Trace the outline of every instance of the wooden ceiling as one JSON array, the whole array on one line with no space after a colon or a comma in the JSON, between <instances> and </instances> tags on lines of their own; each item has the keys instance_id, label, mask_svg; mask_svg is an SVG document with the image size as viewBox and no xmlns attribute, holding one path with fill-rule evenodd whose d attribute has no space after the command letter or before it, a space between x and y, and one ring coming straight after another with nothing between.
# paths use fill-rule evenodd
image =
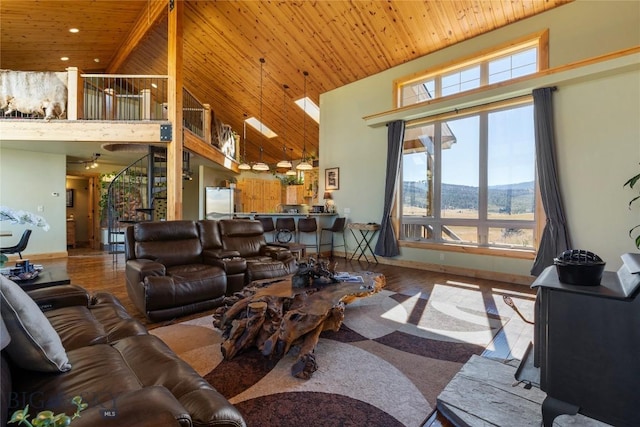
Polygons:
<instances>
[{"instance_id":1,"label":"wooden ceiling","mask_svg":"<svg viewBox=\"0 0 640 427\"><path fill-rule=\"evenodd\" d=\"M244 115L260 117L260 58L264 58L262 117L264 123L280 136L268 140L247 125L247 156L250 161L258 161L260 144L264 147L264 161L274 163L282 158L284 144L294 159L300 159L306 138L306 150L317 158L319 126L292 102L304 95L304 71L308 72L307 95L318 105L320 94L478 35L564 4L571 0L349 1L190 1L185 1L184 22L184 86L202 102L210 104L216 116L241 134ZM160 0L136 1L88 0L1 0L0 5L0 66L7 70L61 71L68 66L76 66L85 72L103 72L134 74L167 74L167 9ZM136 30L147 32L123 62L116 54ZM159 9L163 11L155 20L153 11ZM81 31L77 35L68 31L75 27ZM59 60L63 55L70 58L65 62ZM290 88L284 92L283 84Z\"/></svg>"}]
</instances>

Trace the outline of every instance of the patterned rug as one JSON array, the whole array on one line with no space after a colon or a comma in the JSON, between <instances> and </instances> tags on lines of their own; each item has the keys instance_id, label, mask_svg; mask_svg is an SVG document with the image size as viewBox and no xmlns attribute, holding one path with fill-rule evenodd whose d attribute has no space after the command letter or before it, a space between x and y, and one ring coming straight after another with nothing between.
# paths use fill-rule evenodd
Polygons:
<instances>
[{"instance_id":1,"label":"patterned rug","mask_svg":"<svg viewBox=\"0 0 640 427\"><path fill-rule=\"evenodd\" d=\"M221 334L213 327L211 316L154 329L150 332L161 338L233 404L239 409L250 427L257 426L422 426L435 407L436 398L471 355L481 353L510 318L475 310L456 302L429 301L429 294L406 295L383 290L377 294L354 302L346 307L344 323L338 332L323 332L315 351L318 369L308 381L292 377L290 370L295 358L296 347L280 360L268 360L256 350L245 351L229 361L223 360L220 350Z\"/></svg>"}]
</instances>

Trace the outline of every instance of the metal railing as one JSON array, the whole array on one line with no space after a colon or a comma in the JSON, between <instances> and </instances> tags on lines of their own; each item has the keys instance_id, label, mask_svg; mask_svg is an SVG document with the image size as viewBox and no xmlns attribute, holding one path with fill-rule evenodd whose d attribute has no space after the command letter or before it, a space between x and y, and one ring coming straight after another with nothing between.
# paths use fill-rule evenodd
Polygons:
<instances>
[{"instance_id":1,"label":"metal railing","mask_svg":"<svg viewBox=\"0 0 640 427\"><path fill-rule=\"evenodd\" d=\"M127 226L142 221L166 219L166 207L161 209L157 201L166 200L167 183L166 170L166 150L150 147L150 152L121 171L114 177L107 189L107 227L109 251L114 254L122 253L124 249L124 234Z\"/></svg>"},{"instance_id":2,"label":"metal railing","mask_svg":"<svg viewBox=\"0 0 640 427\"><path fill-rule=\"evenodd\" d=\"M205 126L205 117L207 117L203 104L185 88L183 88L183 126L201 138L205 140L205 130L208 126Z\"/></svg>"},{"instance_id":3,"label":"metal railing","mask_svg":"<svg viewBox=\"0 0 640 427\"><path fill-rule=\"evenodd\" d=\"M129 121L152 120L160 121L167 120L167 85L168 77L160 75L142 75L138 76L111 74L82 74L83 84L83 120L110 120Z\"/></svg>"}]
</instances>

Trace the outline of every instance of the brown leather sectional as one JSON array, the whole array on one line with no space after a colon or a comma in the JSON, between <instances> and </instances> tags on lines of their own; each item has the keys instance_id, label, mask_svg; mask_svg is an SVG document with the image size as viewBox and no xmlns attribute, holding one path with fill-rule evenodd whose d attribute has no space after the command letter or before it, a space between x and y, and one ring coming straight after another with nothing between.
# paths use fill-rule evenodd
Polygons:
<instances>
[{"instance_id":1,"label":"brown leather sectional","mask_svg":"<svg viewBox=\"0 0 640 427\"><path fill-rule=\"evenodd\" d=\"M128 295L139 310L151 321L160 321L212 308L221 305L226 295L232 295L253 280L284 276L293 273L298 265L288 248L267 244L261 222L256 220L239 219L193 221L189 220L142 222L128 227L125 235L126 283Z\"/></svg>"},{"instance_id":2,"label":"brown leather sectional","mask_svg":"<svg viewBox=\"0 0 640 427\"><path fill-rule=\"evenodd\" d=\"M35 290L29 293L41 309L61 339L71 365L71 371L56 373L43 373L21 368L14 364L5 350L9 338L5 333L1 334L1 380L2 398L0 402L1 426L14 411L23 409L28 403L30 415L46 410L71 415L75 407L70 403L73 396L80 395L89 406L71 425L75 427L92 426L219 426L244 427L245 422L240 413L190 366L181 359L158 338L149 334L142 324L129 316L119 301L109 293L89 294L79 286L66 285Z\"/></svg>"}]
</instances>

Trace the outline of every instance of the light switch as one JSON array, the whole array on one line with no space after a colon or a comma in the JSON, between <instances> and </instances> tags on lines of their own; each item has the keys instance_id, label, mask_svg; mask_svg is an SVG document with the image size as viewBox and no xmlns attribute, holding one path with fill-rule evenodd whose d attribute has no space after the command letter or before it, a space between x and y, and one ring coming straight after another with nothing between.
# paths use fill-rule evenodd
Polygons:
<instances>
[{"instance_id":1,"label":"light switch","mask_svg":"<svg viewBox=\"0 0 640 427\"><path fill-rule=\"evenodd\" d=\"M38 205L37 207L37 211L39 212L43 212L44 210L44 206L42 205Z\"/></svg>"}]
</instances>

